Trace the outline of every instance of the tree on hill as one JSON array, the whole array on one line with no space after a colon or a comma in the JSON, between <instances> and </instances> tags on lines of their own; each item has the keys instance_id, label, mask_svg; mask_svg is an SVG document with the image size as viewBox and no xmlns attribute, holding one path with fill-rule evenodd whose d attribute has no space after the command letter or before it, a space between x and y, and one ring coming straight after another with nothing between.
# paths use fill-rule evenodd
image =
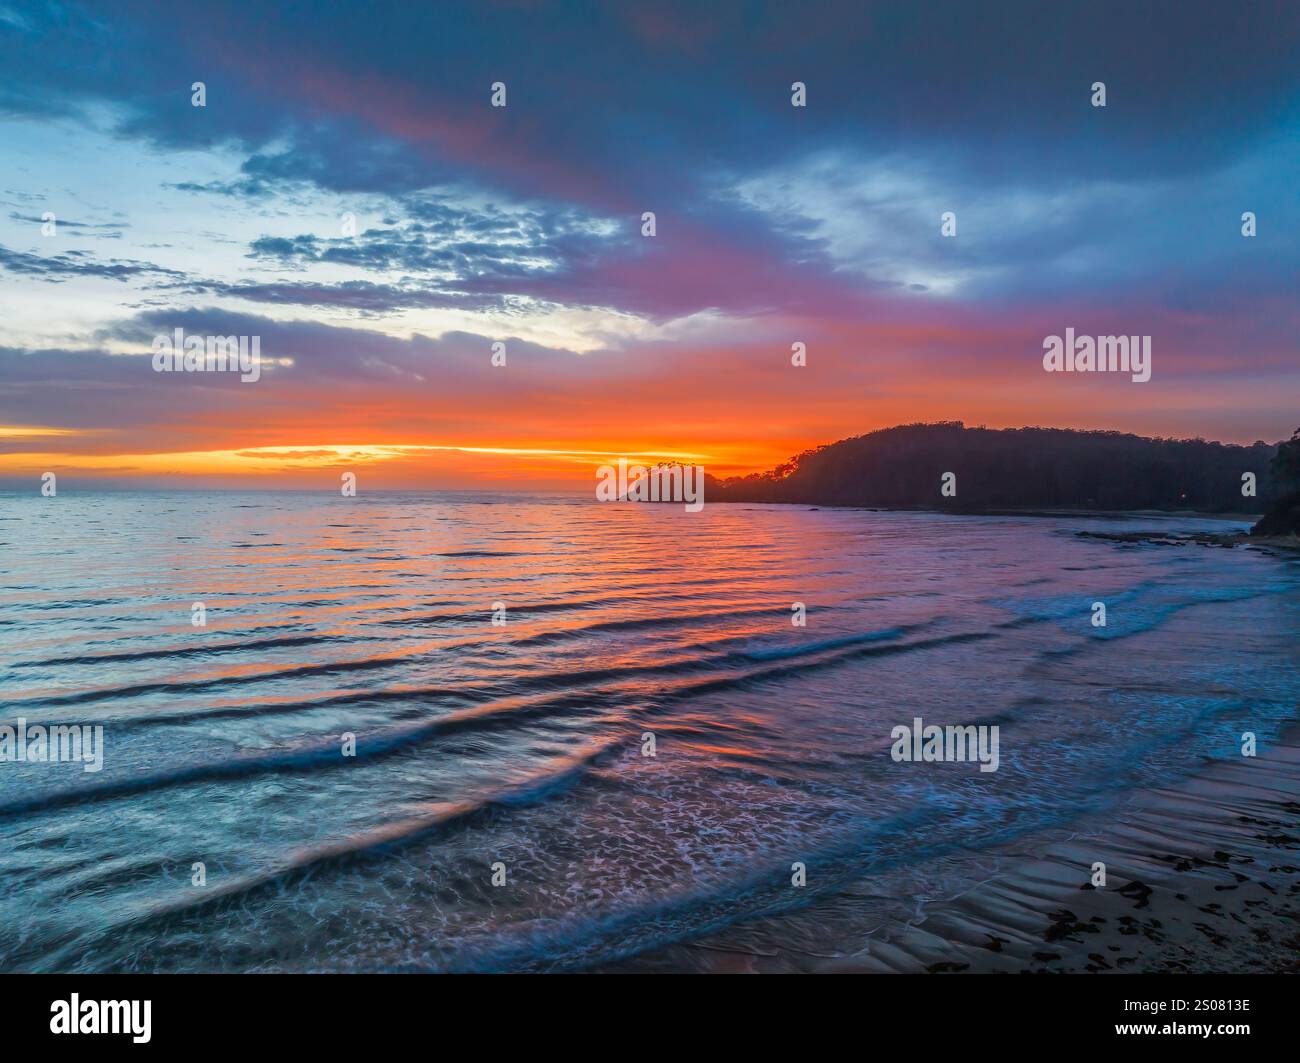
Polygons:
<instances>
[{"instance_id":1,"label":"tree on hill","mask_svg":"<svg viewBox=\"0 0 1300 1063\"><path fill-rule=\"evenodd\" d=\"M1271 465L1277 500L1272 508L1252 529L1251 535L1300 535L1300 427L1293 434L1290 440L1280 445Z\"/></svg>"},{"instance_id":2,"label":"tree on hill","mask_svg":"<svg viewBox=\"0 0 1300 1063\"><path fill-rule=\"evenodd\" d=\"M960 422L896 426L807 451L769 472L710 482L705 491L709 501L797 503L892 508L928 508L969 511L1008 508L1192 511L1257 514L1275 498L1268 468L1276 448L1262 442L1247 447L1195 439L1160 439L1116 432L1041 428L1002 429L968 428ZM1260 497L1242 495L1246 474L1254 475Z\"/></svg>"}]
</instances>

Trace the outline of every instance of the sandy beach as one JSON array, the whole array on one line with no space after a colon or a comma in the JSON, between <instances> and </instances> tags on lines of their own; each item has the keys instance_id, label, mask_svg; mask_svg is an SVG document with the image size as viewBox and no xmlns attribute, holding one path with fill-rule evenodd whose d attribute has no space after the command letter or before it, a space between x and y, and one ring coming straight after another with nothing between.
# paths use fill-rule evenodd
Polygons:
<instances>
[{"instance_id":1,"label":"sandy beach","mask_svg":"<svg viewBox=\"0 0 1300 1063\"><path fill-rule=\"evenodd\" d=\"M1300 972L1300 730L1292 730L1278 743L1255 757L1216 763L1181 787L1134 796L1110 822L1087 826L1068 841L928 912L922 922L890 932L859 954L824 965L822 971L891 972ZM1092 865L1099 860L1106 865L1106 888L1091 886Z\"/></svg>"}]
</instances>

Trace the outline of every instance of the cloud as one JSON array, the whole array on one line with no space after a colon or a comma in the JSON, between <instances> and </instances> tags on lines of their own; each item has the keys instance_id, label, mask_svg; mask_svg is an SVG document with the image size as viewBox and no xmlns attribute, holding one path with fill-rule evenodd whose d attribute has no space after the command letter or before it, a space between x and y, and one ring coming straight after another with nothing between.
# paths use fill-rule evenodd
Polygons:
<instances>
[{"instance_id":1,"label":"cloud","mask_svg":"<svg viewBox=\"0 0 1300 1063\"><path fill-rule=\"evenodd\" d=\"M73 278L97 278L121 281L149 277L184 277L184 273L147 262L115 259L99 260L83 251L73 250L54 255L40 255L18 251L0 245L0 268L12 273L54 283L58 283Z\"/></svg>"},{"instance_id":2,"label":"cloud","mask_svg":"<svg viewBox=\"0 0 1300 1063\"><path fill-rule=\"evenodd\" d=\"M214 281L190 281L177 286L178 290L189 295L217 295L259 303L353 310L362 316L384 314L402 310L429 309L455 309L467 311L508 310L509 304L505 297L474 295L462 292L433 290L415 285L395 285L356 281L334 283L308 282L227 283Z\"/></svg>"},{"instance_id":3,"label":"cloud","mask_svg":"<svg viewBox=\"0 0 1300 1063\"><path fill-rule=\"evenodd\" d=\"M56 225L82 235L110 239L120 239L123 232L131 227L124 223L88 223L56 218ZM9 215L10 220L41 226L45 224L47 219L34 215L26 215L12 210Z\"/></svg>"},{"instance_id":4,"label":"cloud","mask_svg":"<svg viewBox=\"0 0 1300 1063\"><path fill-rule=\"evenodd\" d=\"M0 24L0 148L14 209L0 224L7 349L0 351L0 414L15 422L97 430L74 444L136 455L157 447L314 449L337 430L366 442L613 440L797 448L899 419L954 416L1010 424L1036 418L1182 434L1268 435L1294 390L1297 148L1300 26L1287 5L1266 0L1245 10L1191 0L1078 9L1014 0L992 15L978 5L748 4L552 7L486 1L450 15L439 5L374 6L346 0L280 20L251 5L34 1ZM1156 381L1142 394L1098 382L1068 389L1033 372L1042 335L1068 327L1156 336ZM221 376L152 374L147 359L121 353L179 325L199 333L260 335L270 366L256 386ZM49 203L73 237L119 239L114 257L26 244L27 228ZM791 370L787 350L796 339L810 346L807 372ZM941 211L957 212L958 237L939 237ZM344 210L364 219L355 238L338 234ZM790 107L791 81L807 82L809 107ZM1240 237L1242 211L1258 213L1259 236ZM1108 107L1088 105L1094 80L1108 83ZM490 345L507 342L509 368L491 367ZM494 80L507 82L508 107L489 106ZM190 106L192 81L207 85L207 107ZM642 212L656 213L657 235L641 236Z\"/></svg>"}]
</instances>

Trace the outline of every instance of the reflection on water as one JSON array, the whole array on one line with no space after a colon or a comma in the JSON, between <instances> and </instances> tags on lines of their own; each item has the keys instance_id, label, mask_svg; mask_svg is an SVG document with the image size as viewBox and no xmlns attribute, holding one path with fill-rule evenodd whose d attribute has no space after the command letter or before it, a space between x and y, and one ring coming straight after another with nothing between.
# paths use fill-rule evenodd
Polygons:
<instances>
[{"instance_id":1,"label":"reflection on water","mask_svg":"<svg viewBox=\"0 0 1300 1063\"><path fill-rule=\"evenodd\" d=\"M1235 751L1244 729L1267 741L1296 713L1300 584L1296 565L1252 551L1107 543L1075 537L1076 529L1226 527L1201 520L968 517L758 506L642 506L538 495L62 494L56 499L0 494L0 723L104 725L104 768L0 762L0 969L542 969L696 965L701 937L765 956L830 954L991 872L1003 848ZM892 762L889 732L919 715L927 722L1000 725L1000 768ZM807 887L790 886L792 863L807 865ZM1106 602L1107 627L1092 627L1093 602ZM204 602L206 627L191 625L192 603ZM806 628L790 623L795 602L807 606ZM507 885L492 885L494 863L505 864ZM654 734L657 756L643 756L643 735ZM341 754L344 734L355 735L355 757Z\"/></svg>"}]
</instances>

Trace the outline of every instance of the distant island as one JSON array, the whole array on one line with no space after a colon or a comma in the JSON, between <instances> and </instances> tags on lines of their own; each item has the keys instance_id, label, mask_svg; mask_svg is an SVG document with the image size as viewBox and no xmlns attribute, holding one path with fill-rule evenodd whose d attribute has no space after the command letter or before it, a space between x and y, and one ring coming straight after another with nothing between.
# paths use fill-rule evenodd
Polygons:
<instances>
[{"instance_id":1,"label":"distant island","mask_svg":"<svg viewBox=\"0 0 1300 1063\"><path fill-rule=\"evenodd\" d=\"M1017 429L967 428L962 422L898 425L809 450L767 472L724 479L706 478L707 502L743 502L965 511L1040 509L1191 511L1230 514L1266 514L1263 535L1293 534L1300 525L1300 429L1287 443L1244 446L1196 439L1151 438L1117 432L1028 427Z\"/></svg>"}]
</instances>

